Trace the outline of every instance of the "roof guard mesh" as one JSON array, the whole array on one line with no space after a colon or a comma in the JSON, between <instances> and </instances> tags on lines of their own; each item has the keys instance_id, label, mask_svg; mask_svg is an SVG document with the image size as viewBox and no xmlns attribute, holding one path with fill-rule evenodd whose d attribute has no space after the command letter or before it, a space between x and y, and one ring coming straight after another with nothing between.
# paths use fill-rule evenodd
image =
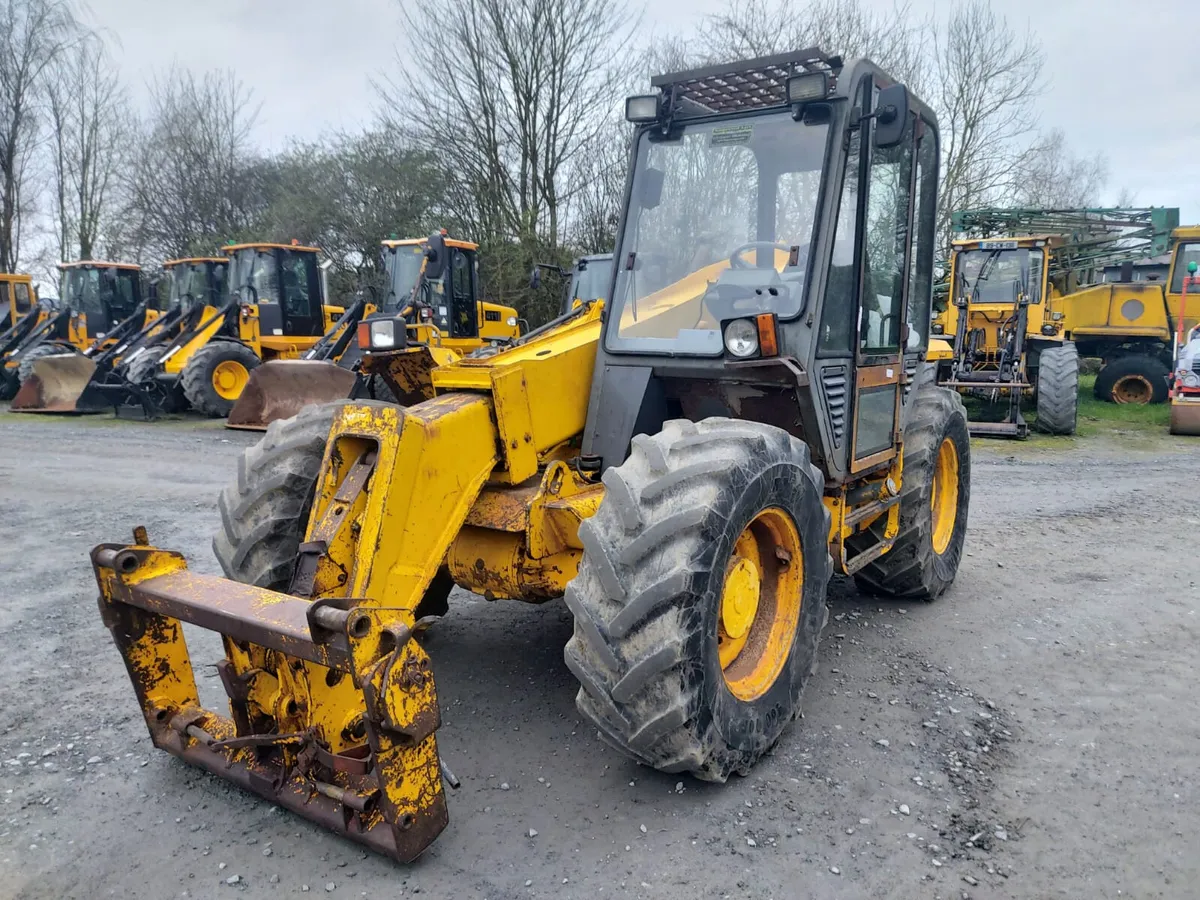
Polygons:
<instances>
[{"instance_id":1,"label":"roof guard mesh","mask_svg":"<svg viewBox=\"0 0 1200 900\"><path fill-rule=\"evenodd\" d=\"M699 107L707 113L720 113L758 109L786 105L786 82L789 77L808 72L826 72L835 78L842 68L842 57L830 56L815 47L786 53L655 76L651 81L652 86L661 89L668 109Z\"/></svg>"}]
</instances>

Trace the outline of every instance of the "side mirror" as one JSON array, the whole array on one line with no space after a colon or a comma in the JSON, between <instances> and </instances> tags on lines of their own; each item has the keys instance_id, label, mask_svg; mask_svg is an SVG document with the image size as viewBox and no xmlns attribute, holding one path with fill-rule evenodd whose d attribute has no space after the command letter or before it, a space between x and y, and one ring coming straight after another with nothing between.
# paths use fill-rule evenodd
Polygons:
<instances>
[{"instance_id":1,"label":"side mirror","mask_svg":"<svg viewBox=\"0 0 1200 900\"><path fill-rule=\"evenodd\" d=\"M665 178L665 171L650 167L639 172L636 200L642 209L653 209L660 204Z\"/></svg>"},{"instance_id":2,"label":"side mirror","mask_svg":"<svg viewBox=\"0 0 1200 900\"><path fill-rule=\"evenodd\" d=\"M909 116L909 97L907 89L903 84L895 84L882 89L879 93L873 114L876 120L874 143L877 148L888 148L898 145L903 139Z\"/></svg>"},{"instance_id":3,"label":"side mirror","mask_svg":"<svg viewBox=\"0 0 1200 900\"><path fill-rule=\"evenodd\" d=\"M530 290L536 290L540 288L541 284L541 266L535 265L530 273L529 282L529 286Z\"/></svg>"},{"instance_id":4,"label":"side mirror","mask_svg":"<svg viewBox=\"0 0 1200 900\"><path fill-rule=\"evenodd\" d=\"M445 271L447 259L444 237L440 232L434 232L428 239L426 248L424 252L426 263L424 276L427 281L437 281L442 277Z\"/></svg>"}]
</instances>

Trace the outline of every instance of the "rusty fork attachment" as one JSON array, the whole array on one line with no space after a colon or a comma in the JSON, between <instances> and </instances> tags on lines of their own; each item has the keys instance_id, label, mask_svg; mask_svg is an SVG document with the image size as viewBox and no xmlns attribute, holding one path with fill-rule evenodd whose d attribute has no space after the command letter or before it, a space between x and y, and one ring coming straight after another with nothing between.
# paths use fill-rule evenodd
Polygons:
<instances>
[{"instance_id":1,"label":"rusty fork attachment","mask_svg":"<svg viewBox=\"0 0 1200 900\"><path fill-rule=\"evenodd\" d=\"M406 863L416 858L447 825L448 816L435 735L441 721L429 659L407 626L388 610L343 597L312 600L189 572L182 555L150 547L141 528L134 545L102 544L90 555L100 589L100 607L133 682L154 745L370 848ZM227 656L216 666L229 699L229 717L202 708L182 627L184 623L220 632ZM457 787L457 779L445 769L446 781Z\"/></svg>"}]
</instances>

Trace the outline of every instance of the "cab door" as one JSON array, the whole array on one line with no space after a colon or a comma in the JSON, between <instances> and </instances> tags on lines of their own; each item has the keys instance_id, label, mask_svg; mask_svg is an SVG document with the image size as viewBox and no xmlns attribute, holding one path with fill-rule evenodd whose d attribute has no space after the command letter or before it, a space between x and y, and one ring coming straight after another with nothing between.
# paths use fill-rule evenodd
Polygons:
<instances>
[{"instance_id":1,"label":"cab door","mask_svg":"<svg viewBox=\"0 0 1200 900\"><path fill-rule=\"evenodd\" d=\"M874 146L873 133L876 123L872 118L864 128L862 146L868 150L859 196L857 339L852 407L853 411L852 439L848 469L854 474L895 457L904 379L903 350L909 337L908 302L911 247L915 128L909 123L904 140L894 146L883 148ZM871 94L877 96L880 85L872 85Z\"/></svg>"}]
</instances>

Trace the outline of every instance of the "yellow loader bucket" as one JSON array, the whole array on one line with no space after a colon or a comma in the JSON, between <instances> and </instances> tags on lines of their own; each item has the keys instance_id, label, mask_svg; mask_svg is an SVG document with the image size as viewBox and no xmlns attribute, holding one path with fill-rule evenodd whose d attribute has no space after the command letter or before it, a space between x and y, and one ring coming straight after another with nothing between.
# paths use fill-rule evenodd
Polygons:
<instances>
[{"instance_id":1,"label":"yellow loader bucket","mask_svg":"<svg viewBox=\"0 0 1200 900\"><path fill-rule=\"evenodd\" d=\"M1173 398L1170 403L1170 433L1174 435L1200 436L1200 395L1194 398L1181 396Z\"/></svg>"},{"instance_id":2,"label":"yellow loader bucket","mask_svg":"<svg viewBox=\"0 0 1200 900\"><path fill-rule=\"evenodd\" d=\"M42 357L32 362L32 373L21 386L11 404L12 411L25 412L70 413L100 411L95 408L82 409L78 404L96 369L96 364L89 358L75 354Z\"/></svg>"},{"instance_id":3,"label":"yellow loader bucket","mask_svg":"<svg viewBox=\"0 0 1200 900\"><path fill-rule=\"evenodd\" d=\"M273 360L256 367L226 421L226 427L245 430L264 431L271 422L295 416L306 406L327 401L348 398L356 379L355 373L329 362L310 360Z\"/></svg>"}]
</instances>

